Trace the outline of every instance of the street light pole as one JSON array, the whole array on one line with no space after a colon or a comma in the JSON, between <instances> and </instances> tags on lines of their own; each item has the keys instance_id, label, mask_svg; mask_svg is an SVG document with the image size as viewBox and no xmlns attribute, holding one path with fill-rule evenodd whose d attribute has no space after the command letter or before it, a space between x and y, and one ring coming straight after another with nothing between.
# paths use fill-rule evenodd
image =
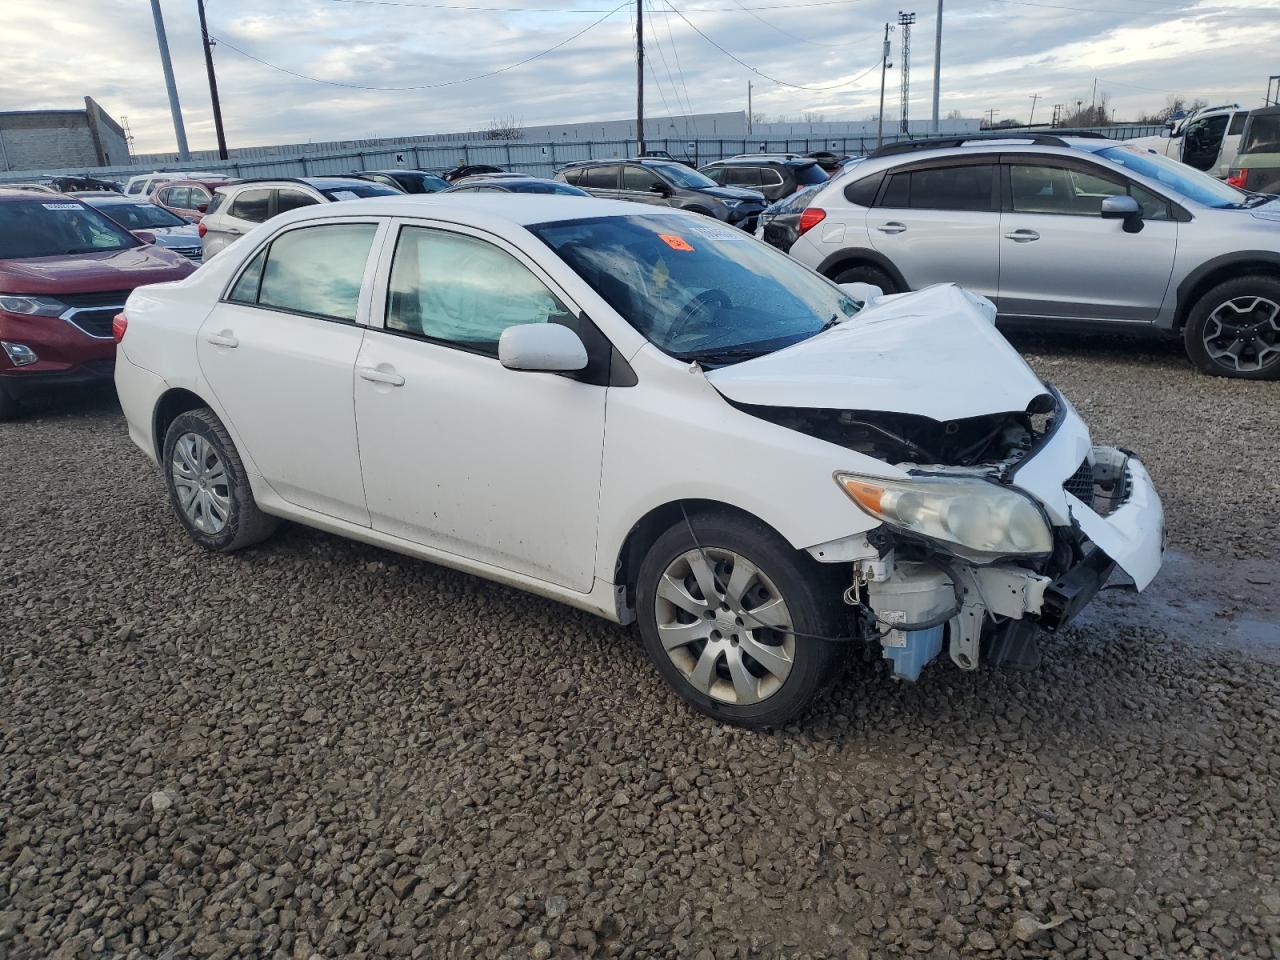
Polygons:
<instances>
[{"instance_id":1,"label":"street light pole","mask_svg":"<svg viewBox=\"0 0 1280 960\"><path fill-rule=\"evenodd\" d=\"M189 161L190 157L172 65L159 0L151 0L152 12L160 55L177 143L180 161Z\"/></svg>"},{"instance_id":2,"label":"street light pole","mask_svg":"<svg viewBox=\"0 0 1280 960\"><path fill-rule=\"evenodd\" d=\"M644 113L644 51L643 28L644 17L643 0L637 0L636 11L636 51L637 73L637 138L638 154L642 156L645 152Z\"/></svg>"},{"instance_id":3,"label":"street light pole","mask_svg":"<svg viewBox=\"0 0 1280 960\"><path fill-rule=\"evenodd\" d=\"M932 119L932 132L936 134L940 132L940 82L943 12L943 0L938 0L935 39L935 50Z\"/></svg>"},{"instance_id":4,"label":"street light pole","mask_svg":"<svg viewBox=\"0 0 1280 960\"><path fill-rule=\"evenodd\" d=\"M882 76L880 92L880 102L878 118L877 141L877 147L883 146L884 105L887 71L889 65L890 45L889 34L891 27L886 21L882 55Z\"/></svg>"}]
</instances>

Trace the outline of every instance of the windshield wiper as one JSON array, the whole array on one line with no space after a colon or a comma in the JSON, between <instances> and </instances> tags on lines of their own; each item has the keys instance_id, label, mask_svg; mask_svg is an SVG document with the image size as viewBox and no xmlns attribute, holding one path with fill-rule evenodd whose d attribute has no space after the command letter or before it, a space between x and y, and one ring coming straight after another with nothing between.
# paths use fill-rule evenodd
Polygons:
<instances>
[{"instance_id":1,"label":"windshield wiper","mask_svg":"<svg viewBox=\"0 0 1280 960\"><path fill-rule=\"evenodd\" d=\"M711 350L703 352L695 352L679 354L673 354L678 360L702 363L710 363L716 365L725 365L762 356L771 351L740 348L728 348L721 350Z\"/></svg>"}]
</instances>

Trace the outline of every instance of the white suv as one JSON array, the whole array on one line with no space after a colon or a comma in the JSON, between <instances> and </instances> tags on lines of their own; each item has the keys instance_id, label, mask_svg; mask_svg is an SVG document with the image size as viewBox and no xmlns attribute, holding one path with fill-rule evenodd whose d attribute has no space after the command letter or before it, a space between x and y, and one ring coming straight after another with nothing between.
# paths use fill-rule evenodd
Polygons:
<instances>
[{"instance_id":1,"label":"white suv","mask_svg":"<svg viewBox=\"0 0 1280 960\"><path fill-rule=\"evenodd\" d=\"M159 186L164 183L179 180L209 178L218 178L220 174L201 172L154 172L150 174L133 176L126 183L123 192L126 196L142 198L148 197Z\"/></svg>"},{"instance_id":2,"label":"white suv","mask_svg":"<svg viewBox=\"0 0 1280 960\"><path fill-rule=\"evenodd\" d=\"M1238 189L1172 159L1119 142L1091 137L1011 134L911 141L882 148L848 174L817 190L799 221L800 235L788 253L836 282L863 281L895 293L952 281L995 302L1001 322L1041 328L1124 330L1182 335L1189 358L1204 372L1244 379L1280 378L1280 199Z\"/></svg>"}]
</instances>

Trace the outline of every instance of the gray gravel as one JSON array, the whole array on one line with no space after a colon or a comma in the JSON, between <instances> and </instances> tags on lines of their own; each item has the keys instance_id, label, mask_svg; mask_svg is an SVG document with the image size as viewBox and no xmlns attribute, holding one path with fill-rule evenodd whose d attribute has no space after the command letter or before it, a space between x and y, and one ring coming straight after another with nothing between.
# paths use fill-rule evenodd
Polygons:
<instances>
[{"instance_id":1,"label":"gray gravel","mask_svg":"<svg viewBox=\"0 0 1280 960\"><path fill-rule=\"evenodd\" d=\"M875 659L864 659L799 725L767 736L724 728L677 705L626 629L453 572L292 526L261 548L228 558L199 554L169 515L160 480L130 444L109 394L67 400L34 419L0 426L0 608L6 611L0 655L0 957L591 957L1256 957L1280 957L1280 614L1275 529L1278 385L1237 385L1192 374L1174 352L1117 343L1033 340L1019 342L1106 438L1133 445L1151 465L1167 503L1177 554L1151 594L1109 594L1069 633L1048 643L1040 671L965 673L935 665L917 686L893 686Z\"/></svg>"}]
</instances>

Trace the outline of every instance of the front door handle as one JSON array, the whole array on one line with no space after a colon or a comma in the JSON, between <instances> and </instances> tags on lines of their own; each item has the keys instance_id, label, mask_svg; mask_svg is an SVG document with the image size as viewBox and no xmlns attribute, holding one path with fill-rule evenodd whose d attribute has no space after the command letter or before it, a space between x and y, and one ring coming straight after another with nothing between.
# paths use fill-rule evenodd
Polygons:
<instances>
[{"instance_id":1,"label":"front door handle","mask_svg":"<svg viewBox=\"0 0 1280 960\"><path fill-rule=\"evenodd\" d=\"M1026 243L1035 241L1039 239L1040 235L1037 231L1029 229L1017 229L1005 234L1005 238L1021 243Z\"/></svg>"},{"instance_id":2,"label":"front door handle","mask_svg":"<svg viewBox=\"0 0 1280 960\"><path fill-rule=\"evenodd\" d=\"M907 228L905 224L895 221L889 221L877 227L878 230L887 234L898 234L906 231Z\"/></svg>"},{"instance_id":3,"label":"front door handle","mask_svg":"<svg viewBox=\"0 0 1280 960\"><path fill-rule=\"evenodd\" d=\"M225 330L216 334L211 334L206 337L207 342L214 345L229 348L236 348L238 345L238 340L231 331Z\"/></svg>"},{"instance_id":4,"label":"front door handle","mask_svg":"<svg viewBox=\"0 0 1280 960\"><path fill-rule=\"evenodd\" d=\"M398 374L388 364L377 367L362 366L357 368L358 375L366 381L398 387L403 386L405 382L404 377Z\"/></svg>"}]
</instances>

